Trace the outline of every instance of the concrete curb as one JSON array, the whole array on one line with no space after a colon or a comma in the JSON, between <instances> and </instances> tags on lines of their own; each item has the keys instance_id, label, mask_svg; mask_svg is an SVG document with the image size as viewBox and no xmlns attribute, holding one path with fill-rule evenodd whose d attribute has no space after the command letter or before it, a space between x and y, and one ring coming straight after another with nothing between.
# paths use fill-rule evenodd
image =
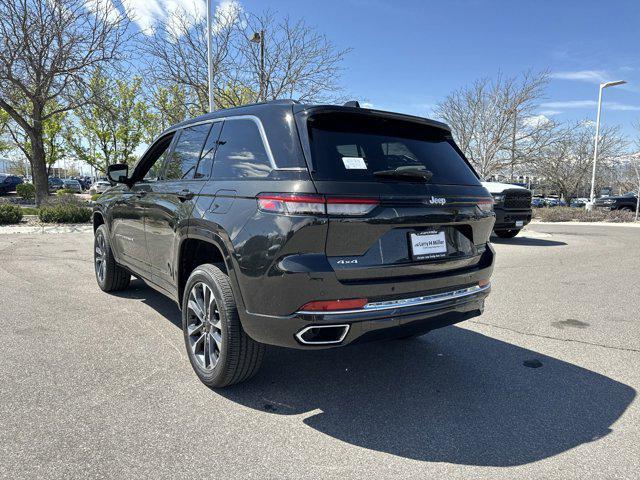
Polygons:
<instances>
[{"instance_id":1,"label":"concrete curb","mask_svg":"<svg viewBox=\"0 0 640 480\"><path fill-rule=\"evenodd\" d=\"M46 234L69 233L81 233L92 232L94 226L85 224L70 224L68 225L54 225L32 226L0 226L0 234Z\"/></svg>"},{"instance_id":2,"label":"concrete curb","mask_svg":"<svg viewBox=\"0 0 640 480\"><path fill-rule=\"evenodd\" d=\"M621 227L625 227L640 228L640 222L626 223L602 222L543 222L534 220L530 222L530 225L548 225L583 226L604 226Z\"/></svg>"}]
</instances>

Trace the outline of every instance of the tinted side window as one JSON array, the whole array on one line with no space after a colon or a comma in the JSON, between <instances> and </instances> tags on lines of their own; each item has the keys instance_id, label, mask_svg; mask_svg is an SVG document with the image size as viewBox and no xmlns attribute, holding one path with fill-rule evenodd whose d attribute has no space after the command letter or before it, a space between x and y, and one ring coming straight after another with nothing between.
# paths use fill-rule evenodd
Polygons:
<instances>
[{"instance_id":1,"label":"tinted side window","mask_svg":"<svg viewBox=\"0 0 640 480\"><path fill-rule=\"evenodd\" d=\"M252 120L237 119L225 121L221 133L215 158L212 177L216 180L227 179L251 179L268 177L272 169L268 156L257 126Z\"/></svg>"},{"instance_id":2,"label":"tinted side window","mask_svg":"<svg viewBox=\"0 0 640 480\"><path fill-rule=\"evenodd\" d=\"M208 123L185 128L180 132L174 148L168 160L164 176L166 180L193 179L203 146L212 125Z\"/></svg>"},{"instance_id":3,"label":"tinted side window","mask_svg":"<svg viewBox=\"0 0 640 480\"><path fill-rule=\"evenodd\" d=\"M142 177L146 182L155 181L159 179L164 166L165 162L174 134L172 133L157 140L156 143L151 146L149 151L140 161L136 166L133 174L138 181Z\"/></svg>"},{"instance_id":4,"label":"tinted side window","mask_svg":"<svg viewBox=\"0 0 640 480\"><path fill-rule=\"evenodd\" d=\"M208 178L211 174L211 170L217 145L223 122L220 121L213 124L209 133L202 152L201 158L197 167L195 177L196 179L203 178Z\"/></svg>"}]
</instances>

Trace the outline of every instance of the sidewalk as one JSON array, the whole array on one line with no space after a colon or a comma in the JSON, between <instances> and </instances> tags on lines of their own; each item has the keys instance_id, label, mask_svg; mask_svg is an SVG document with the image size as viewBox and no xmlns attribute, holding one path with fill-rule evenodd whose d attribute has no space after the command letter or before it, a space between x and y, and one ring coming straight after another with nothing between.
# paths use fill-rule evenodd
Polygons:
<instances>
[{"instance_id":1,"label":"sidewalk","mask_svg":"<svg viewBox=\"0 0 640 480\"><path fill-rule=\"evenodd\" d=\"M92 232L94 227L90 224L68 224L64 225L52 225L30 226L24 226L20 225L16 226L11 225L5 226L0 226L0 234L45 234L68 233L77 233Z\"/></svg>"}]
</instances>

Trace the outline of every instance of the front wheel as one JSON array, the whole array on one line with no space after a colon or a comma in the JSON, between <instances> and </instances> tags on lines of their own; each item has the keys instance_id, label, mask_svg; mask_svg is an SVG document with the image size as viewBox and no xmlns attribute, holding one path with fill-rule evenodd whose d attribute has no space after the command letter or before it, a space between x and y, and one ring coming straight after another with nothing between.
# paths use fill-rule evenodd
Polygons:
<instances>
[{"instance_id":1,"label":"front wheel","mask_svg":"<svg viewBox=\"0 0 640 480\"><path fill-rule=\"evenodd\" d=\"M516 236L519 232L521 230L515 229L511 230L497 230L493 232L499 237L502 238L512 238Z\"/></svg>"},{"instance_id":2,"label":"front wheel","mask_svg":"<svg viewBox=\"0 0 640 480\"><path fill-rule=\"evenodd\" d=\"M635 210L631 209L633 208L627 207L623 207L619 209L624 212L631 212L631 213L635 211Z\"/></svg>"},{"instance_id":3,"label":"front wheel","mask_svg":"<svg viewBox=\"0 0 640 480\"><path fill-rule=\"evenodd\" d=\"M240 322L234 296L228 276L213 264L202 264L193 271L186 283L182 303L182 326L188 357L195 372L201 381L210 388L220 388L241 382L254 376L259 369L264 354L265 346L251 339L244 331Z\"/></svg>"},{"instance_id":4,"label":"front wheel","mask_svg":"<svg viewBox=\"0 0 640 480\"><path fill-rule=\"evenodd\" d=\"M98 284L103 291L108 292L123 290L129 286L131 277L129 272L117 264L113 255L109 242L106 227L101 225L95 230L94 243L94 265L96 277Z\"/></svg>"}]
</instances>

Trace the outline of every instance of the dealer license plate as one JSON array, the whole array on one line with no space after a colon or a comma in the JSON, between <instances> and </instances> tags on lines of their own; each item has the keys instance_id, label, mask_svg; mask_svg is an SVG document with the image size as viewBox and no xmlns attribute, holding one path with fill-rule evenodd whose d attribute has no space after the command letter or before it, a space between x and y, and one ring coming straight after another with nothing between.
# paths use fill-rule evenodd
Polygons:
<instances>
[{"instance_id":1,"label":"dealer license plate","mask_svg":"<svg viewBox=\"0 0 640 480\"><path fill-rule=\"evenodd\" d=\"M426 232L412 233L410 235L410 240L412 251L412 255L415 260L422 260L443 257L447 255L447 246L444 231L424 231Z\"/></svg>"}]
</instances>

